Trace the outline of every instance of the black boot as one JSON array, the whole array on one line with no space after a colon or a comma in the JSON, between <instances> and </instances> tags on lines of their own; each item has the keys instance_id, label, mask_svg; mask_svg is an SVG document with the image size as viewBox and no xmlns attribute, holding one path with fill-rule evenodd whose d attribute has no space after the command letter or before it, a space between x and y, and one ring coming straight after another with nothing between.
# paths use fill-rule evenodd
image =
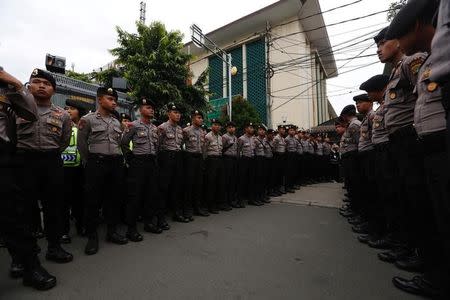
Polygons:
<instances>
[{"instance_id":1,"label":"black boot","mask_svg":"<svg viewBox=\"0 0 450 300\"><path fill-rule=\"evenodd\" d=\"M156 225L152 223L148 223L144 224L144 231L156 234L161 234L163 231L163 229L162 229Z\"/></svg>"},{"instance_id":2,"label":"black boot","mask_svg":"<svg viewBox=\"0 0 450 300\"><path fill-rule=\"evenodd\" d=\"M109 242L119 245L123 245L128 243L128 239L125 237L119 234L115 229L115 227L110 227L112 228L108 228L106 239Z\"/></svg>"},{"instance_id":3,"label":"black boot","mask_svg":"<svg viewBox=\"0 0 450 300\"><path fill-rule=\"evenodd\" d=\"M24 267L22 263L14 260L13 258L13 260L10 267L10 274L11 278L19 278L23 276L24 272Z\"/></svg>"},{"instance_id":4,"label":"black boot","mask_svg":"<svg viewBox=\"0 0 450 300\"><path fill-rule=\"evenodd\" d=\"M66 251L59 245L49 245L48 248L46 255L46 259L50 261L53 261L59 263L67 263L72 261L74 256L70 253Z\"/></svg>"},{"instance_id":5,"label":"black boot","mask_svg":"<svg viewBox=\"0 0 450 300\"><path fill-rule=\"evenodd\" d=\"M88 240L84 250L86 255L93 255L97 253L99 248L98 234L95 232L94 233L88 234Z\"/></svg>"},{"instance_id":6,"label":"black boot","mask_svg":"<svg viewBox=\"0 0 450 300\"><path fill-rule=\"evenodd\" d=\"M26 286L30 286L38 290L48 290L56 286L56 278L48 273L40 264L39 264L24 272L23 277L23 284Z\"/></svg>"},{"instance_id":7,"label":"black boot","mask_svg":"<svg viewBox=\"0 0 450 300\"><path fill-rule=\"evenodd\" d=\"M138 242L143 241L143 237L137 230L136 226L129 226L127 231L126 236L130 241L134 242Z\"/></svg>"}]
</instances>

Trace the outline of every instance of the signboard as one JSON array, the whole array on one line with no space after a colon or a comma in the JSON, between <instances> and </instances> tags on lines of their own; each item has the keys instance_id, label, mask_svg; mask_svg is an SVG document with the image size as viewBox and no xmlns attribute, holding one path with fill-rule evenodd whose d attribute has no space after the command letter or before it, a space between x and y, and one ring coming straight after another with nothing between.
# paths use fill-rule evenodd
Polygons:
<instances>
[{"instance_id":1,"label":"signboard","mask_svg":"<svg viewBox=\"0 0 450 300\"><path fill-rule=\"evenodd\" d=\"M214 99L209 101L209 105L211 106L211 110L207 112L205 123L208 126L210 126L210 120L213 119L220 119L222 113L222 109L228 105L228 98L217 98L219 99Z\"/></svg>"}]
</instances>

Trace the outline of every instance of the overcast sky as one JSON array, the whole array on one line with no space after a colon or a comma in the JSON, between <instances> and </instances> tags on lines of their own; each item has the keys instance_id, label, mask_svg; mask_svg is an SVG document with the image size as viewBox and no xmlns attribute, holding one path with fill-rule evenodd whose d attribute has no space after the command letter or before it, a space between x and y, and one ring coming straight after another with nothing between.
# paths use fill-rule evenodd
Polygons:
<instances>
[{"instance_id":1,"label":"overcast sky","mask_svg":"<svg viewBox=\"0 0 450 300\"><path fill-rule=\"evenodd\" d=\"M42 0L38 1L24 0L0 1L0 65L25 82L34 67L44 68L45 53L66 57L68 70L74 63L76 72L89 72L108 63L113 59L107 50L115 47L117 37L115 29L116 25L128 31L135 32L135 22L139 17L139 0L86 0L70 1ZM179 30L185 34L185 41L189 40L189 26L193 23L200 25L205 33L210 31L275 2L274 0L230 0L226 1L212 0L170 1L164 0L147 0L147 23L156 20L164 22L169 29ZM328 96L338 115L343 106L353 102L352 98L361 82L374 75L382 73L384 67L380 62L369 67L343 74L328 81ZM386 12L375 16L327 28L332 46L365 34L369 37L374 34L370 32L386 24ZM391 0L364 0L354 5L324 14L325 23L330 24L387 9ZM339 71L341 73L378 60L375 56L351 61ZM353 1L319 0L322 11ZM337 60L347 58L357 54L361 51L355 48L350 51L335 54ZM373 44L363 55L375 53L376 48ZM341 66L348 61L337 61L337 67ZM364 46L369 42L363 42Z\"/></svg>"}]
</instances>

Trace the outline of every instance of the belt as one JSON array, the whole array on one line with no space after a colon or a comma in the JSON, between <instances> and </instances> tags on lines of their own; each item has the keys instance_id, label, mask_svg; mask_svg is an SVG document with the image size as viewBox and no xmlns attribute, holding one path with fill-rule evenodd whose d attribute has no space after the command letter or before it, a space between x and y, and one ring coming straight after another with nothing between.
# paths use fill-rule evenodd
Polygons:
<instances>
[{"instance_id":1,"label":"belt","mask_svg":"<svg viewBox=\"0 0 450 300\"><path fill-rule=\"evenodd\" d=\"M92 153L89 153L88 159L97 159L107 161L111 161L118 160L123 158L122 155L108 155Z\"/></svg>"},{"instance_id":2,"label":"belt","mask_svg":"<svg viewBox=\"0 0 450 300\"><path fill-rule=\"evenodd\" d=\"M17 149L17 154L35 155L40 156L59 156L60 158L61 152L58 150L60 149L43 150L25 149Z\"/></svg>"},{"instance_id":3,"label":"belt","mask_svg":"<svg viewBox=\"0 0 450 300\"><path fill-rule=\"evenodd\" d=\"M208 154L207 159L219 159L223 157L219 155L218 155L209 155Z\"/></svg>"},{"instance_id":4,"label":"belt","mask_svg":"<svg viewBox=\"0 0 450 300\"><path fill-rule=\"evenodd\" d=\"M250 160L254 159L254 157L242 156L239 158L246 160Z\"/></svg>"},{"instance_id":5,"label":"belt","mask_svg":"<svg viewBox=\"0 0 450 300\"><path fill-rule=\"evenodd\" d=\"M354 155L357 155L358 153L358 151L357 150L354 150L344 153L341 155L342 157L343 158Z\"/></svg>"},{"instance_id":6,"label":"belt","mask_svg":"<svg viewBox=\"0 0 450 300\"><path fill-rule=\"evenodd\" d=\"M156 157L156 155L152 154L144 154L140 155L133 155L133 158L140 159L155 159Z\"/></svg>"},{"instance_id":7,"label":"belt","mask_svg":"<svg viewBox=\"0 0 450 300\"><path fill-rule=\"evenodd\" d=\"M413 125L408 125L398 129L389 135L390 140L393 140L402 139L406 137L417 137L417 134Z\"/></svg>"},{"instance_id":8,"label":"belt","mask_svg":"<svg viewBox=\"0 0 450 300\"><path fill-rule=\"evenodd\" d=\"M436 153L445 152L447 149L447 142L446 140L447 136L447 132L448 131L445 130L441 131L425 135L419 136L419 140L423 146L423 150L425 155L433 154Z\"/></svg>"},{"instance_id":9,"label":"belt","mask_svg":"<svg viewBox=\"0 0 450 300\"><path fill-rule=\"evenodd\" d=\"M237 156L227 155L223 155L224 158L231 159L237 159Z\"/></svg>"},{"instance_id":10,"label":"belt","mask_svg":"<svg viewBox=\"0 0 450 300\"><path fill-rule=\"evenodd\" d=\"M375 150L378 151L384 151L388 149L390 144L388 140L387 142L383 142L378 144L374 144Z\"/></svg>"},{"instance_id":11,"label":"belt","mask_svg":"<svg viewBox=\"0 0 450 300\"><path fill-rule=\"evenodd\" d=\"M185 153L186 155L192 157L198 158L202 158L203 156L203 154L202 153L186 152Z\"/></svg>"}]
</instances>

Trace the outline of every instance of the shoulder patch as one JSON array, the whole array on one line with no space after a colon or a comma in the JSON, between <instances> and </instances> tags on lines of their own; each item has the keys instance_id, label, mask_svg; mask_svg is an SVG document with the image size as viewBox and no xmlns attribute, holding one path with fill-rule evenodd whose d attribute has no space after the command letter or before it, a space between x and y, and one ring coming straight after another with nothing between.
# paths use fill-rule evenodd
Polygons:
<instances>
[{"instance_id":1,"label":"shoulder patch","mask_svg":"<svg viewBox=\"0 0 450 300\"><path fill-rule=\"evenodd\" d=\"M425 60L422 56L417 56L409 62L409 68L410 72L414 75L417 75L419 71L420 67L421 67Z\"/></svg>"}]
</instances>

